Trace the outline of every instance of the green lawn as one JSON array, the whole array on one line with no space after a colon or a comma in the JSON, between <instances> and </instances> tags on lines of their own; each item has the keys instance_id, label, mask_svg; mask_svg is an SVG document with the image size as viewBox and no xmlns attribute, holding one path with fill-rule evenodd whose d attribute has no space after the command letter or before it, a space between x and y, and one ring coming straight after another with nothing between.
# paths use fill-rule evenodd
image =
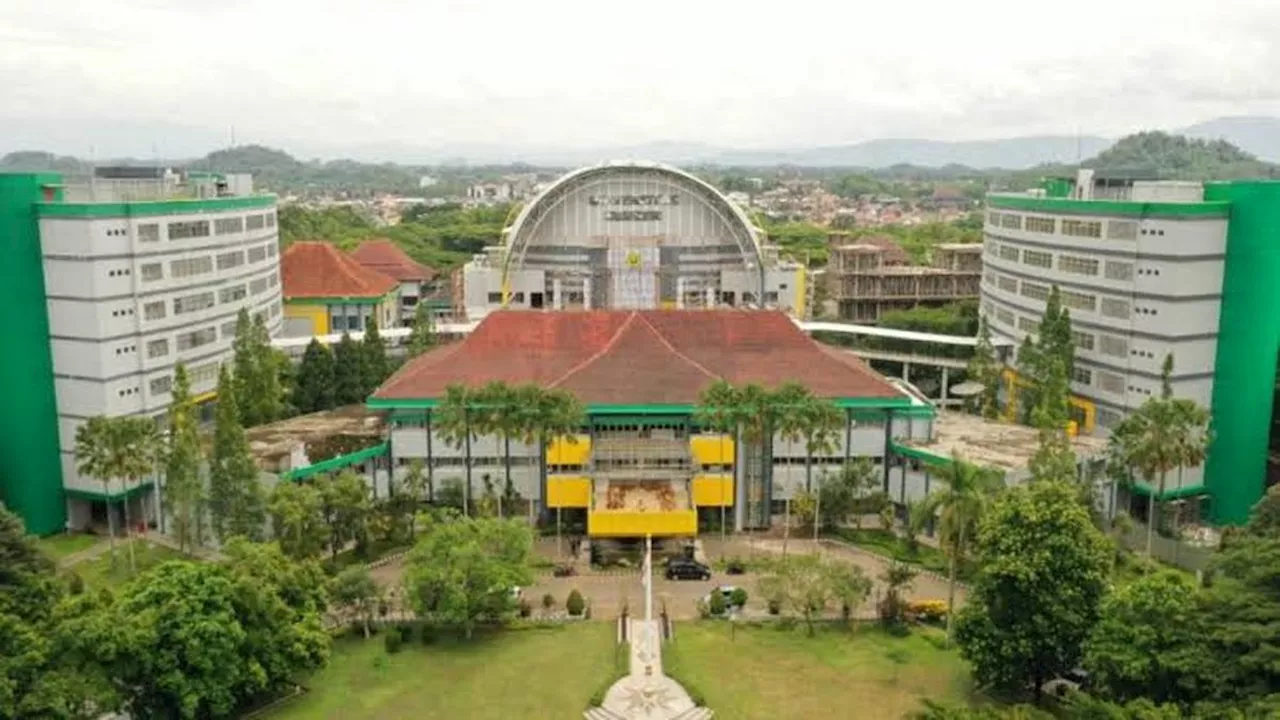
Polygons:
<instances>
[{"instance_id":1,"label":"green lawn","mask_svg":"<svg viewBox=\"0 0 1280 720\"><path fill-rule=\"evenodd\" d=\"M188 558L177 551L163 546L154 545L142 540L134 540L134 547L136 572L130 572L128 541L118 541L116 547L116 560L113 567L111 555L108 551L92 560L77 564L71 568L84 580L86 587L91 589L104 588L117 589L136 574L169 560Z\"/></svg>"},{"instance_id":2,"label":"green lawn","mask_svg":"<svg viewBox=\"0 0 1280 720\"><path fill-rule=\"evenodd\" d=\"M81 533L64 533L37 539L36 544L38 548L56 562L61 560L70 555L90 548L100 542L105 542L105 538L93 535Z\"/></svg>"},{"instance_id":3,"label":"green lawn","mask_svg":"<svg viewBox=\"0 0 1280 720\"><path fill-rule=\"evenodd\" d=\"M677 624L675 642L664 645L664 668L721 718L736 720L774 720L794 718L855 717L867 720L898 719L920 707L921 698L964 703L970 696L969 669L954 651L941 650L942 633L931 629L915 629L909 637L895 638L869 625L850 632L836 628L820 630L815 637L808 637L802 627L790 629L750 625L737 628L735 638L726 622L706 621Z\"/></svg>"},{"instance_id":4,"label":"green lawn","mask_svg":"<svg viewBox=\"0 0 1280 720\"><path fill-rule=\"evenodd\" d=\"M938 549L921 543L913 551L907 544L906 540L893 533L880 529L864 529L840 528L830 532L831 536L886 557L918 566L945 576L949 573L949 560L945 554ZM970 581L976 573L976 566L970 561L960 563L957 569L958 580Z\"/></svg>"},{"instance_id":5,"label":"green lawn","mask_svg":"<svg viewBox=\"0 0 1280 720\"><path fill-rule=\"evenodd\" d=\"M417 720L447 719L580 718L593 692L613 674L614 624L602 622L586 622L551 628L509 630L475 638L472 642L442 639L427 647L413 641L395 655L386 654L382 638L341 640L335 644L329 666L305 682L311 691L267 716L272 720L334 718L413 718Z\"/></svg>"}]
</instances>

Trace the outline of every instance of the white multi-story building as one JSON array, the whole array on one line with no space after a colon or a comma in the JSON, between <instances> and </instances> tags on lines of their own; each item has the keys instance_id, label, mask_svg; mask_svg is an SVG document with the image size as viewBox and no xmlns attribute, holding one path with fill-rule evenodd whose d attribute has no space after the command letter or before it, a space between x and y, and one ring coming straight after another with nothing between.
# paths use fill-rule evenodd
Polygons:
<instances>
[{"instance_id":1,"label":"white multi-story building","mask_svg":"<svg viewBox=\"0 0 1280 720\"><path fill-rule=\"evenodd\" d=\"M20 352L46 355L50 372L25 377L30 394L51 393L55 417L27 414L30 431L43 435L27 452L46 453L54 437L56 458L39 458L40 476L26 479L32 485L16 496L40 494L37 532L62 514L72 526L84 526L123 496L134 499L134 519L150 517L154 498L150 482L131 488L83 476L76 470L75 441L77 429L91 417L138 415L161 418L169 407L175 364L185 362L196 399L213 398L220 365L231 358L237 316L242 309L263 317L274 336L282 322L275 196L254 194L249 176L185 175L129 169L126 178L107 173L84 184L64 183L55 176L21 176L38 195L23 209L32 220L15 263L38 260L43 283L27 282L21 290L29 312L41 312L47 329L45 347L40 347L39 329L24 338ZM17 207L11 192L0 205Z\"/></svg>"}]
</instances>

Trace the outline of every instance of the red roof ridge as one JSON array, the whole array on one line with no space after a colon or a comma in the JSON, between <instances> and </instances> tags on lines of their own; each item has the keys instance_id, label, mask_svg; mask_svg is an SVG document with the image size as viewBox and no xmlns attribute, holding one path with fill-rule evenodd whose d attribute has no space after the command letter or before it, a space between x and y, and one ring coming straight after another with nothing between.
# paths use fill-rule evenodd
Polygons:
<instances>
[{"instance_id":1,"label":"red roof ridge","mask_svg":"<svg viewBox=\"0 0 1280 720\"><path fill-rule=\"evenodd\" d=\"M608 341L596 352L584 360L568 369L563 375L549 383L548 387L554 388L577 372L588 366L608 353L616 344L626 328L635 320L638 314L633 311L629 315L626 321L621 324Z\"/></svg>"},{"instance_id":2,"label":"red roof ridge","mask_svg":"<svg viewBox=\"0 0 1280 720\"><path fill-rule=\"evenodd\" d=\"M694 360L674 347L662 333L650 323L648 319L642 316L642 320L654 333L665 347L678 357L682 359L712 379L720 379L720 376L712 372L700 363Z\"/></svg>"}]
</instances>

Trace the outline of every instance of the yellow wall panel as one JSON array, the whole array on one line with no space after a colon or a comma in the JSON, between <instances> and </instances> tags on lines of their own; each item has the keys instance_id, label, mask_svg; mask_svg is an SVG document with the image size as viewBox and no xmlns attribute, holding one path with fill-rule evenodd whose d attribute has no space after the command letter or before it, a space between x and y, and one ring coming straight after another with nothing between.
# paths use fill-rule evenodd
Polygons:
<instances>
[{"instance_id":1,"label":"yellow wall panel","mask_svg":"<svg viewBox=\"0 0 1280 720\"><path fill-rule=\"evenodd\" d=\"M283 308L285 318L295 318L310 319L312 323L312 335L324 335L329 334L329 311L327 305L295 304L286 303Z\"/></svg>"},{"instance_id":2,"label":"yellow wall panel","mask_svg":"<svg viewBox=\"0 0 1280 720\"><path fill-rule=\"evenodd\" d=\"M694 536L697 531L697 514L692 510L666 512L634 512L612 511L590 512L588 519L588 535L594 537L643 537L647 535L660 536Z\"/></svg>"},{"instance_id":3,"label":"yellow wall panel","mask_svg":"<svg viewBox=\"0 0 1280 720\"><path fill-rule=\"evenodd\" d=\"M589 478L582 476L570 476L552 475L547 478L547 506L554 508L588 508L591 489L591 482Z\"/></svg>"},{"instance_id":4,"label":"yellow wall panel","mask_svg":"<svg viewBox=\"0 0 1280 720\"><path fill-rule=\"evenodd\" d=\"M584 434L575 436L555 439L547 446L547 465L568 465L585 466L590 456L591 447L590 436Z\"/></svg>"},{"instance_id":5,"label":"yellow wall panel","mask_svg":"<svg viewBox=\"0 0 1280 720\"><path fill-rule=\"evenodd\" d=\"M708 474L706 475L695 475L692 484L694 505L698 507L715 506L732 506L734 502L734 484L732 475L722 474Z\"/></svg>"},{"instance_id":6,"label":"yellow wall panel","mask_svg":"<svg viewBox=\"0 0 1280 720\"><path fill-rule=\"evenodd\" d=\"M735 446L734 439L728 435L717 435L695 435L690 437L690 450L695 466L706 465L733 465Z\"/></svg>"}]
</instances>

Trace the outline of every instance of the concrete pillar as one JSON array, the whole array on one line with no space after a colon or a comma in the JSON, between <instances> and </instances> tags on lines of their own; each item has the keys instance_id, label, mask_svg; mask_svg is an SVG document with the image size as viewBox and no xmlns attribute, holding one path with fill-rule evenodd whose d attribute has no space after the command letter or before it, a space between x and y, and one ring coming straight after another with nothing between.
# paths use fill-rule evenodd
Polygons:
<instances>
[{"instance_id":1,"label":"concrete pillar","mask_svg":"<svg viewBox=\"0 0 1280 720\"><path fill-rule=\"evenodd\" d=\"M552 285L552 290L554 297L553 308L557 310L563 309L562 281L558 278L554 278Z\"/></svg>"},{"instance_id":2,"label":"concrete pillar","mask_svg":"<svg viewBox=\"0 0 1280 720\"><path fill-rule=\"evenodd\" d=\"M685 278L681 277L676 277L676 296L675 307L678 309L684 309Z\"/></svg>"},{"instance_id":3,"label":"concrete pillar","mask_svg":"<svg viewBox=\"0 0 1280 720\"><path fill-rule=\"evenodd\" d=\"M941 406L945 409L947 406L949 379L949 368L943 367L941 370L941 379L940 392Z\"/></svg>"},{"instance_id":4,"label":"concrete pillar","mask_svg":"<svg viewBox=\"0 0 1280 720\"><path fill-rule=\"evenodd\" d=\"M706 307L709 308L714 308L716 305L715 287L709 287L705 289Z\"/></svg>"},{"instance_id":5,"label":"concrete pillar","mask_svg":"<svg viewBox=\"0 0 1280 720\"><path fill-rule=\"evenodd\" d=\"M905 362L903 364L902 379L907 382L910 382L909 378L910 364Z\"/></svg>"},{"instance_id":6,"label":"concrete pillar","mask_svg":"<svg viewBox=\"0 0 1280 720\"><path fill-rule=\"evenodd\" d=\"M591 309L591 278L585 277L583 280L583 307L588 310Z\"/></svg>"}]
</instances>

